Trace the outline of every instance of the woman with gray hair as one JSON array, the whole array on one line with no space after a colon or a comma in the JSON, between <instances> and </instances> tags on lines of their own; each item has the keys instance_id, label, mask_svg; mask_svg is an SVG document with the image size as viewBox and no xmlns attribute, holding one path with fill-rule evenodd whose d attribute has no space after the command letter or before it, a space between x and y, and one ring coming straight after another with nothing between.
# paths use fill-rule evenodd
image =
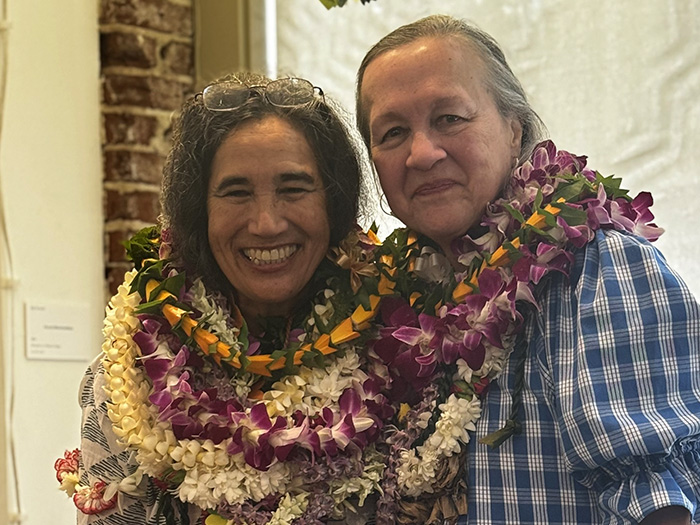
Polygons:
<instances>
[{"instance_id":1,"label":"woman with gray hair","mask_svg":"<svg viewBox=\"0 0 700 525\"><path fill-rule=\"evenodd\" d=\"M586 159L556 149L551 141L542 142L544 129L495 39L477 28L453 17L436 15L402 26L380 40L364 57L357 76L357 122L392 212L409 227L386 240L392 252L415 258L400 279L414 308L426 301L419 327L395 332L394 352L414 350L421 365L417 379L424 382L440 369L460 402L475 403L480 409L462 430L461 443L435 462L441 450L428 447L420 431L395 452L412 460L396 467L398 479L412 479L404 488L403 523L423 522L430 515L469 524L697 523L700 511L700 306L660 253L648 243L661 233L650 221L650 196L643 194L633 200L586 166ZM463 479L450 461L459 450L467 471ZM422 280L443 287L443 294L428 293L416 283ZM432 404L449 413L449 398L438 392ZM467 507L455 497L466 485ZM423 511L421 504L434 494L436 503Z\"/></svg>"}]
</instances>

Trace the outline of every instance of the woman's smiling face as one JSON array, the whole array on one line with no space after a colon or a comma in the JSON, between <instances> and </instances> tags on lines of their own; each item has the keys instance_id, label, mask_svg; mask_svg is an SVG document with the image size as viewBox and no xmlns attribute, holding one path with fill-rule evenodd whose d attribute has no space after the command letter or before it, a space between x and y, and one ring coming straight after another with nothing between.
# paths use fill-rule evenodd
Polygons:
<instances>
[{"instance_id":1,"label":"woman's smiling face","mask_svg":"<svg viewBox=\"0 0 700 525\"><path fill-rule=\"evenodd\" d=\"M235 290L242 312L248 316L288 315L302 294L329 248L330 228L327 214L325 192L314 155L304 135L286 120L273 116L243 123L224 140L213 158L207 198L208 220L208 239L215 260Z\"/></svg>"},{"instance_id":2,"label":"woman's smiling face","mask_svg":"<svg viewBox=\"0 0 700 525\"><path fill-rule=\"evenodd\" d=\"M520 149L521 127L516 119L502 117L487 86L486 68L478 53L468 44L456 38L423 38L378 55L368 66L364 74L361 95L368 114L372 158L392 211L408 226L432 238L450 255L450 242L477 223L488 203L497 197L509 175Z\"/></svg>"}]
</instances>

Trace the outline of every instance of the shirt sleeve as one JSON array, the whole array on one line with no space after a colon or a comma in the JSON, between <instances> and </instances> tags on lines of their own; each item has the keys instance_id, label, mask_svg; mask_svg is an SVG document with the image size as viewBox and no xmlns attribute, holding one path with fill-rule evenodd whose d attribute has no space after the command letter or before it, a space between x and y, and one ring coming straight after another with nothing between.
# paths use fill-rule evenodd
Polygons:
<instances>
[{"instance_id":1,"label":"shirt sleeve","mask_svg":"<svg viewBox=\"0 0 700 525\"><path fill-rule=\"evenodd\" d=\"M88 487L100 480L106 483L119 482L136 471L137 465L132 453L118 444L107 411L107 400L104 388L104 376L101 361L98 356L89 367L81 383L79 394L80 405L82 410L80 484ZM154 525L166 524L165 518L157 514L157 499L159 492L149 477L145 476L139 486L139 494L135 497L120 492L116 507L91 515L77 511L77 525L131 525L135 524ZM196 516L192 514L193 506L190 510L190 523L197 523ZM176 523L180 523L179 519L175 516Z\"/></svg>"},{"instance_id":2,"label":"shirt sleeve","mask_svg":"<svg viewBox=\"0 0 700 525\"><path fill-rule=\"evenodd\" d=\"M697 522L700 517L700 307L682 280L667 264L660 252L645 241L624 233L598 231L595 240L577 254L570 280L555 278L537 320L545 336L546 355L552 366L555 393L553 409L563 446L567 466L576 480L596 493L605 523L637 523L656 509L674 505L686 507Z\"/></svg>"}]
</instances>

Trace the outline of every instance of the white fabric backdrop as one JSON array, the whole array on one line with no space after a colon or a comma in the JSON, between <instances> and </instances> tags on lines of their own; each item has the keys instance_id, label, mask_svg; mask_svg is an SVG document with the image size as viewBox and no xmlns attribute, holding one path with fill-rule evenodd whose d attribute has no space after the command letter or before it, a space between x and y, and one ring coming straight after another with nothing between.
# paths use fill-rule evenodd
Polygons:
<instances>
[{"instance_id":1,"label":"white fabric backdrop","mask_svg":"<svg viewBox=\"0 0 700 525\"><path fill-rule=\"evenodd\" d=\"M647 189L656 197L653 209L659 225L668 230L656 244L700 297L700 222L696 216L696 203L700 201L700 172L696 165L700 141L700 0L621 0L613 3L606 0L502 0L496 3L482 0L377 0L363 6L358 0L349 0L345 7L326 10L320 2L307 0L277 1L279 73L306 76L352 111L356 70L365 52L384 34L403 24L429 14L444 13L468 19L494 36L500 42L512 66L558 147L589 157L589 166L605 174L622 175L624 184L634 194Z\"/></svg>"}]
</instances>

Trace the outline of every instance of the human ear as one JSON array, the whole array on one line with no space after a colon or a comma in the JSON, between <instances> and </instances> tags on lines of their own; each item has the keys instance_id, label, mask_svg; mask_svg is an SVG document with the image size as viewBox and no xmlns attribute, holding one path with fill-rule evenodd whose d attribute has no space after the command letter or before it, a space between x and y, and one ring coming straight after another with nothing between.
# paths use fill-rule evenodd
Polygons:
<instances>
[{"instance_id":1,"label":"human ear","mask_svg":"<svg viewBox=\"0 0 700 525\"><path fill-rule=\"evenodd\" d=\"M521 147L522 143L522 125L520 121L515 117L510 117L509 121L509 127L512 134L511 139L511 146L513 150L516 157L519 157Z\"/></svg>"}]
</instances>

